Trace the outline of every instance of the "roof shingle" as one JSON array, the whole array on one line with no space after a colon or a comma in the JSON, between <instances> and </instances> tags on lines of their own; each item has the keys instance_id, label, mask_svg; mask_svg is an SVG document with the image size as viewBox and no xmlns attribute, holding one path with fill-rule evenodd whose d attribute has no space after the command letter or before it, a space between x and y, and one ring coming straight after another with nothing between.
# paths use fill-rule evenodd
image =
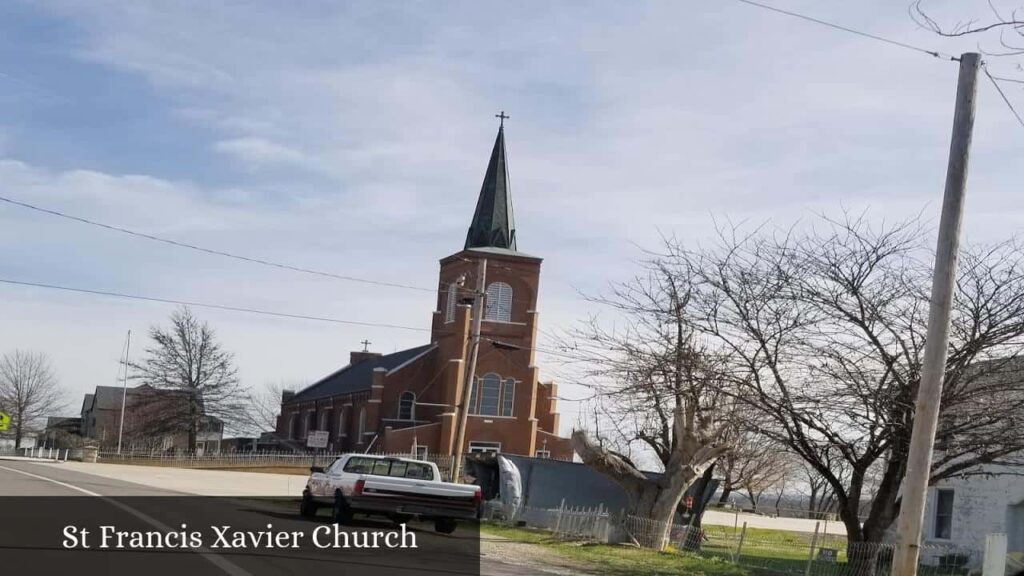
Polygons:
<instances>
[{"instance_id":1,"label":"roof shingle","mask_svg":"<svg viewBox=\"0 0 1024 576\"><path fill-rule=\"evenodd\" d=\"M372 374L375 369L382 368L390 371L412 360L434 348L433 344L425 345L373 358L349 365L302 390L285 404L290 404L318 399L370 389L372 382Z\"/></svg>"}]
</instances>

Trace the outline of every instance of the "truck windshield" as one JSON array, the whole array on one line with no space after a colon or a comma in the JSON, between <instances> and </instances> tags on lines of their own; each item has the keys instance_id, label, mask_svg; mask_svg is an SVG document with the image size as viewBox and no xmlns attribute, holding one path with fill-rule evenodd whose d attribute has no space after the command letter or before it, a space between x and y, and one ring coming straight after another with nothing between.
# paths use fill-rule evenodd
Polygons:
<instances>
[{"instance_id":1,"label":"truck windshield","mask_svg":"<svg viewBox=\"0 0 1024 576\"><path fill-rule=\"evenodd\" d=\"M433 470L429 465L421 463L396 460L359 457L353 457L345 464L344 472L349 473L408 478L424 480L433 480Z\"/></svg>"}]
</instances>

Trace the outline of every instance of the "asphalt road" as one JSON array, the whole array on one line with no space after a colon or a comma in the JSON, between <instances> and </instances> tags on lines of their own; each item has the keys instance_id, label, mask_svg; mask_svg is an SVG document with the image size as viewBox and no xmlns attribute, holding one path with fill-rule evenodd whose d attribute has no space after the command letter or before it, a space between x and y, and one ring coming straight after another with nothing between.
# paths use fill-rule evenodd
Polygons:
<instances>
[{"instance_id":1,"label":"asphalt road","mask_svg":"<svg viewBox=\"0 0 1024 576\"><path fill-rule=\"evenodd\" d=\"M127 530L170 532L186 523L193 527L229 524L240 529L256 531L271 523L276 531L311 531L328 524L327 510L313 520L299 517L292 501L277 499L229 498L202 498L116 479L28 462L0 460L0 503L9 509L0 511L5 520L0 533L0 565L30 566L42 558L71 557L60 549L62 527L76 522L112 524ZM190 551L158 552L145 550L108 552L75 556L74 565L80 573L113 573L114 562L126 573L156 576L165 572L193 576L218 575L251 576L322 573L362 575L379 574L482 574L490 576L509 576L521 574L523 568L480 557L478 536L462 529L450 536L435 534L429 525L409 525L416 533L420 549L410 556L401 550L361 549L330 550L278 549L211 550L207 547ZM348 531L393 531L391 523L368 520L344 527ZM66 500L74 505L60 504L66 509L52 510L51 498L9 498L14 497L85 497ZM31 573L66 573L62 566L56 566ZM34 510L15 510L24 502L33 502ZM20 517L25 529L17 527Z\"/></svg>"}]
</instances>

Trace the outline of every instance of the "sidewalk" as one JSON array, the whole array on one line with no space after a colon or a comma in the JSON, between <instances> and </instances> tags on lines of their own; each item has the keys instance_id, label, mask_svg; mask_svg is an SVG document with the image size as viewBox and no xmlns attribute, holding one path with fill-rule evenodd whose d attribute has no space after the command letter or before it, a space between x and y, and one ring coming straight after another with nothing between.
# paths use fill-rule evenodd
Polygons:
<instances>
[{"instance_id":1,"label":"sidewalk","mask_svg":"<svg viewBox=\"0 0 1024 576\"><path fill-rule=\"evenodd\" d=\"M135 483L162 489L204 496L300 496L308 476L297 475L192 469L165 467L73 462L57 463L34 460L45 466L62 467L69 470Z\"/></svg>"},{"instance_id":2,"label":"sidewalk","mask_svg":"<svg viewBox=\"0 0 1024 576\"><path fill-rule=\"evenodd\" d=\"M811 519L775 517L751 514L729 512L717 510L706 510L701 521L706 525L731 526L742 526L745 521L750 528L760 528L810 533L814 533L816 523L821 522L820 531L835 535L845 535L846 531L843 523L837 520L833 520L828 522Z\"/></svg>"}]
</instances>

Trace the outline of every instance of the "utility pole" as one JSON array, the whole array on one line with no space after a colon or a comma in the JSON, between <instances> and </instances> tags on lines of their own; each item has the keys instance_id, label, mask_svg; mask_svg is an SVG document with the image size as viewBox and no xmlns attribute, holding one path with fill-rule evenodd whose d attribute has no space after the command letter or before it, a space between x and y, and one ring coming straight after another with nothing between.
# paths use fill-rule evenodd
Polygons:
<instances>
[{"instance_id":1,"label":"utility pole","mask_svg":"<svg viewBox=\"0 0 1024 576\"><path fill-rule=\"evenodd\" d=\"M477 282L474 297L472 326L468 353L469 357L466 368L462 398L457 411L457 431L452 463L451 482L457 482L460 476L462 455L464 448L467 423L479 349L481 337L481 331L486 293L485 285L487 260L481 258L478 262Z\"/></svg>"},{"instance_id":2,"label":"utility pole","mask_svg":"<svg viewBox=\"0 0 1024 576\"><path fill-rule=\"evenodd\" d=\"M122 402L120 416L117 453L121 455L123 433L124 417L126 406L127 374L128 374L128 361L130 350L130 343L131 331L129 328L127 336L124 359L124 368L123 385Z\"/></svg>"},{"instance_id":3,"label":"utility pole","mask_svg":"<svg viewBox=\"0 0 1024 576\"><path fill-rule=\"evenodd\" d=\"M893 576L914 576L917 570L927 490L946 362L951 310L955 286L959 241L968 168L969 152L975 115L976 80L981 62L978 53L965 53L961 55L951 146L950 150L934 268L928 327L906 472L903 487L901 509L897 527L897 544L893 566Z\"/></svg>"}]
</instances>

